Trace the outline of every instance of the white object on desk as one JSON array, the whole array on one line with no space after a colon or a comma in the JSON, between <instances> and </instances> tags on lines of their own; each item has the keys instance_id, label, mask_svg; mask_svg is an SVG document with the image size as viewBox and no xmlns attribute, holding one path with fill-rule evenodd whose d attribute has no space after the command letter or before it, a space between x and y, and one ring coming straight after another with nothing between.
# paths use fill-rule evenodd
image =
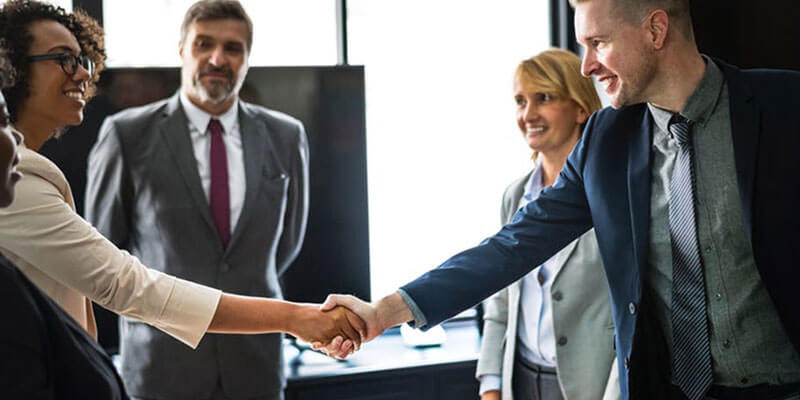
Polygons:
<instances>
[{"instance_id":1,"label":"white object on desk","mask_svg":"<svg viewBox=\"0 0 800 400\"><path fill-rule=\"evenodd\" d=\"M437 325L426 331L412 328L407 324L403 324L400 329L401 335L405 344L411 347L425 347L440 346L446 341L446 334L441 325Z\"/></svg>"}]
</instances>

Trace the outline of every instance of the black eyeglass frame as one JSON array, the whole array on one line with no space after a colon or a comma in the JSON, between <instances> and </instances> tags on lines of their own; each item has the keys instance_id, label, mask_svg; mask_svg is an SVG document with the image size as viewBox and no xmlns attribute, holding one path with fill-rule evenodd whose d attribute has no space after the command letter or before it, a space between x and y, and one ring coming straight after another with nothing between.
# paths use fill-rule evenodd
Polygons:
<instances>
[{"instance_id":1,"label":"black eyeglass frame","mask_svg":"<svg viewBox=\"0 0 800 400\"><path fill-rule=\"evenodd\" d=\"M77 72L79 65L88 71L90 77L93 76L96 66L93 60L87 56L83 54L76 56L70 53L55 53L53 54L32 55L27 57L27 60L33 62L45 60L58 60L63 71L69 76L74 76Z\"/></svg>"}]
</instances>

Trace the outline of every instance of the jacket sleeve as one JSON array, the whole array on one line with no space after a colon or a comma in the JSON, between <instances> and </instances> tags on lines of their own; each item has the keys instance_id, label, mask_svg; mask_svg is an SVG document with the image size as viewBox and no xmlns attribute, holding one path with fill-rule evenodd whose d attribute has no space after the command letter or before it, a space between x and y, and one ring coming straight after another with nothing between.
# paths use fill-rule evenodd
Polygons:
<instances>
[{"instance_id":1,"label":"jacket sleeve","mask_svg":"<svg viewBox=\"0 0 800 400\"><path fill-rule=\"evenodd\" d=\"M287 205L284 217L284 227L279 244L276 263L278 275L285 272L300 252L306 231L309 205L309 149L306 135L303 125L298 122L297 127L296 142L293 146L289 169L290 180L287 197Z\"/></svg>"},{"instance_id":2,"label":"jacket sleeve","mask_svg":"<svg viewBox=\"0 0 800 400\"><path fill-rule=\"evenodd\" d=\"M25 175L17 185L17 198L10 207L0 210L0 249L19 265L23 263L50 279L74 290L113 312L149 323L192 347L196 347L211 322L221 295L220 291L176 278L145 267L137 258L118 248L73 211L55 184L37 173L36 169L47 168L39 164L24 163L31 167L23 169L22 161L20 167ZM47 293L49 288L40 287Z\"/></svg>"},{"instance_id":3,"label":"jacket sleeve","mask_svg":"<svg viewBox=\"0 0 800 400\"><path fill-rule=\"evenodd\" d=\"M128 248L130 209L133 198L133 188L127 173L121 145L115 125L112 118L107 118L102 125L98 135L98 139L88 158L87 178L84 216L95 226L97 230L112 242L122 248Z\"/></svg>"},{"instance_id":4,"label":"jacket sleeve","mask_svg":"<svg viewBox=\"0 0 800 400\"><path fill-rule=\"evenodd\" d=\"M419 307L427 322L427 326L416 326L426 329L471 306L522 277L536 266L542 263L592 227L592 219L583 184L583 167L585 163L587 143L590 137L588 128L569 157L555 185L543 190L537 200L529 203L513 217L512 221L493 236L485 240L478 246L455 255L438 267L422 275L402 288ZM440 295L448 292L448 296Z\"/></svg>"},{"instance_id":5,"label":"jacket sleeve","mask_svg":"<svg viewBox=\"0 0 800 400\"><path fill-rule=\"evenodd\" d=\"M476 370L476 378L480 379L480 376L490 374L501 375L504 352L505 338L508 327L508 310L509 290L507 286L484 301L484 316L483 335L479 357ZM507 223L513 214L518 199L514 199L514 189L520 182L516 182L505 190L501 205L501 225ZM523 182L528 179L524 178Z\"/></svg>"},{"instance_id":6,"label":"jacket sleeve","mask_svg":"<svg viewBox=\"0 0 800 400\"><path fill-rule=\"evenodd\" d=\"M484 302L485 311L484 316L484 326L480 352L476 370L476 378L480 378L480 376L490 374L501 375L508 315L508 288L504 288L499 292L495 294Z\"/></svg>"}]
</instances>

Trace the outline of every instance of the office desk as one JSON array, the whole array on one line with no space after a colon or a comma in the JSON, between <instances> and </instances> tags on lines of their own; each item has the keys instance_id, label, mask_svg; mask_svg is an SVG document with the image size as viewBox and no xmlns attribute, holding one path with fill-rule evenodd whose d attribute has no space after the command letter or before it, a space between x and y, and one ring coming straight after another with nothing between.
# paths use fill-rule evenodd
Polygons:
<instances>
[{"instance_id":1,"label":"office desk","mask_svg":"<svg viewBox=\"0 0 800 400\"><path fill-rule=\"evenodd\" d=\"M409 347L404 344L398 330L390 331L362 347L360 351L343 363L311 351L302 352L299 365L292 361L297 352L294 348L286 348L285 355L287 379L286 400L461 400L478 398L478 383L474 377L475 368L480 346L480 339L475 321L465 321L445 324L447 339L443 346L418 349Z\"/></svg>"}]
</instances>

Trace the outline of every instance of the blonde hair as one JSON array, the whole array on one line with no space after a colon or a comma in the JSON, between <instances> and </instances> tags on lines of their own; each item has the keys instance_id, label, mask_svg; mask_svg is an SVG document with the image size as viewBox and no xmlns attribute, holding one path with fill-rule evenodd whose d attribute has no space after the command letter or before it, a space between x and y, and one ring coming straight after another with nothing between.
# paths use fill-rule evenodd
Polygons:
<instances>
[{"instance_id":1,"label":"blonde hair","mask_svg":"<svg viewBox=\"0 0 800 400\"><path fill-rule=\"evenodd\" d=\"M542 52L521 62L517 67L514 77L515 82L533 85L536 91L549 95L555 98L573 100L588 116L600 109L602 105L594 86L592 79L581 75L581 60L575 54L565 50L554 48ZM535 160L539 153L535 151L531 157Z\"/></svg>"},{"instance_id":2,"label":"blonde hair","mask_svg":"<svg viewBox=\"0 0 800 400\"><path fill-rule=\"evenodd\" d=\"M517 67L514 78L516 82L532 84L540 92L548 94L558 98L572 100L589 115L600 109L602 105L591 79L581 75L581 61L579 57L568 51L554 48L542 52L521 62Z\"/></svg>"}]
</instances>

